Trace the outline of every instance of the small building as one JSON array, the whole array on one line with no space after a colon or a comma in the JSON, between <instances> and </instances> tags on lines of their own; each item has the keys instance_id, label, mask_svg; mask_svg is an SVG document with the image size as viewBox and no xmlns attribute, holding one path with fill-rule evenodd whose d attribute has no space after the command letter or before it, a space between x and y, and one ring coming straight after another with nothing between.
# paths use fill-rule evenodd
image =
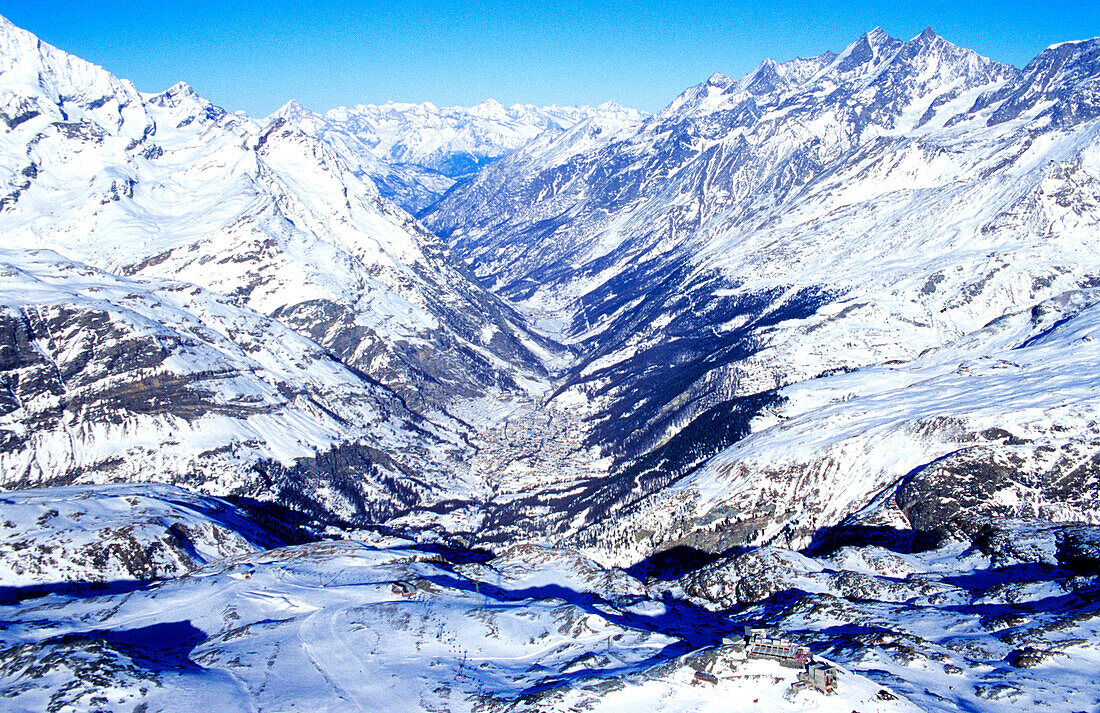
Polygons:
<instances>
[{"instance_id":1,"label":"small building","mask_svg":"<svg viewBox=\"0 0 1100 713\"><path fill-rule=\"evenodd\" d=\"M721 646L728 647L735 651L740 652L744 651L745 645L745 639L742 637L737 637L727 636L722 639Z\"/></svg>"},{"instance_id":2,"label":"small building","mask_svg":"<svg viewBox=\"0 0 1100 713\"><path fill-rule=\"evenodd\" d=\"M391 590L393 593L406 598L411 598L416 596L417 592L416 586L409 582L405 581L398 581L393 583Z\"/></svg>"},{"instance_id":3,"label":"small building","mask_svg":"<svg viewBox=\"0 0 1100 713\"><path fill-rule=\"evenodd\" d=\"M714 685L718 683L719 679L712 673L697 670L694 674L694 680L700 682L705 682Z\"/></svg>"},{"instance_id":4,"label":"small building","mask_svg":"<svg viewBox=\"0 0 1100 713\"><path fill-rule=\"evenodd\" d=\"M748 629L746 636L746 654L748 658L779 660L781 664L793 667L800 667L812 661L812 654L808 648L786 639L769 637L767 631L762 629Z\"/></svg>"},{"instance_id":5,"label":"small building","mask_svg":"<svg viewBox=\"0 0 1100 713\"><path fill-rule=\"evenodd\" d=\"M805 669L798 674L798 682L794 685L800 688L805 687L811 687L822 693L829 694L837 693L837 678L838 668L821 662L806 663Z\"/></svg>"}]
</instances>

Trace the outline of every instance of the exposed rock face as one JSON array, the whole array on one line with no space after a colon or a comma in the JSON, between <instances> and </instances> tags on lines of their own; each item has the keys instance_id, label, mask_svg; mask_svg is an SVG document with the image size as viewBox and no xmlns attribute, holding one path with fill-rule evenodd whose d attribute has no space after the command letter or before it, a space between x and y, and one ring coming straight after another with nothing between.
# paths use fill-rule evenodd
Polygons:
<instances>
[{"instance_id":1,"label":"exposed rock face","mask_svg":"<svg viewBox=\"0 0 1100 713\"><path fill-rule=\"evenodd\" d=\"M1005 568L1023 564L1036 564L1067 569L1085 576L1094 576L1100 573L1100 529L1083 525L1056 524L1032 520L1009 520L998 518L992 518L983 521L972 538L975 546L990 557L994 566Z\"/></svg>"},{"instance_id":2,"label":"exposed rock face","mask_svg":"<svg viewBox=\"0 0 1100 713\"><path fill-rule=\"evenodd\" d=\"M897 491L896 502L916 531L936 532L947 528L953 522L957 524L980 522L991 516L1040 518L1051 521L1084 520L1092 507L1093 489L1100 478L1100 442L1079 443L1071 442L1056 448L1050 445L984 446L963 449L931 464L919 473L907 478Z\"/></svg>"},{"instance_id":3,"label":"exposed rock face","mask_svg":"<svg viewBox=\"0 0 1100 713\"><path fill-rule=\"evenodd\" d=\"M303 516L375 523L446 492L448 499L461 489L459 475L443 469L460 452L462 424L448 419L436 424L409 410L400 396L337 362L327 351L273 319L264 317L190 284L160 280L145 281L106 274L47 252L0 250L0 302L8 306L0 316L0 464L6 488L76 483L149 480L178 483L200 490L298 504Z\"/></svg>"}]
</instances>

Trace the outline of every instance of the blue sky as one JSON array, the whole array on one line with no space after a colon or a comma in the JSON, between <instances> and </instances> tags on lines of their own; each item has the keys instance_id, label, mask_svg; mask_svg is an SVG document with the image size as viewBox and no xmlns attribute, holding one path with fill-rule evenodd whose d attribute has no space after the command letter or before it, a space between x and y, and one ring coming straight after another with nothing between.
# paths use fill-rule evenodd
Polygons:
<instances>
[{"instance_id":1,"label":"blue sky","mask_svg":"<svg viewBox=\"0 0 1100 713\"><path fill-rule=\"evenodd\" d=\"M0 0L0 13L54 45L102 65L146 91L162 90L183 79L204 96L226 108L263 116L293 97L316 111L343 104L428 100L441 105L473 104L489 95L505 103L596 104L609 99L653 112L686 88L717 71L735 76L746 73L768 56L779 61L839 49L877 25L896 37L909 40L929 24L944 38L1019 67L1051 43L1100 35L1100 0L930 0L885 3L871 0L775 0L749 3L675 0L623 2L446 2L442 1L360 2L349 0L194 0L190 2L66 2L51 0Z\"/></svg>"}]
</instances>

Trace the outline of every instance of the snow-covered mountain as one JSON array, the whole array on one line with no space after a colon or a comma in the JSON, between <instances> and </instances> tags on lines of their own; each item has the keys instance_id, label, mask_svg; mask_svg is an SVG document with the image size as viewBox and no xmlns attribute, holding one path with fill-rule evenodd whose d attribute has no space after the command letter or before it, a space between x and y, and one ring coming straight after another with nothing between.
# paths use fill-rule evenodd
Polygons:
<instances>
[{"instance_id":1,"label":"snow-covered mountain","mask_svg":"<svg viewBox=\"0 0 1100 713\"><path fill-rule=\"evenodd\" d=\"M3 138L7 195L1 221L4 248L42 247L118 274L178 278L235 298L240 305L277 318L332 351L341 361L425 404L452 398L446 381L474 394L486 389L516 389L516 370L541 370L528 335L502 303L473 285L442 257L439 243L403 211L386 201L326 146L281 121L262 124L220 111L182 84L162 94L140 96L128 83L39 42L33 36L5 23L2 34L0 88L8 129ZM429 358L422 351L428 343L440 348Z\"/></svg>"},{"instance_id":2,"label":"snow-covered mountain","mask_svg":"<svg viewBox=\"0 0 1100 713\"><path fill-rule=\"evenodd\" d=\"M593 117L612 118L622 121L640 121L644 114L609 102L595 108L587 107L514 105L508 108L491 98L473 107L437 107L431 103L415 104L392 103L335 108L323 114L310 112L292 100L271 117L284 118L310 134L325 141L373 181L383 194L414 214L430 207L458 181L539 136L557 134Z\"/></svg>"},{"instance_id":3,"label":"snow-covered mountain","mask_svg":"<svg viewBox=\"0 0 1100 713\"><path fill-rule=\"evenodd\" d=\"M518 342L502 349L480 343L482 328L493 325L500 334L495 345L516 337L505 310L441 259L437 242L406 214L378 197L369 182L358 181L327 147L278 122L263 126L220 111L181 85L159 95L139 96L128 83L38 42L34 37L6 24L3 82L8 195L3 216L5 246L48 248L120 274L180 278L215 289L264 314L275 314L288 323L309 321L321 341L341 340L337 351L380 380L389 380L376 368L402 360L395 352L428 334L468 346L467 359L491 372L505 359L525 352Z\"/></svg>"},{"instance_id":4,"label":"snow-covered mountain","mask_svg":"<svg viewBox=\"0 0 1100 713\"><path fill-rule=\"evenodd\" d=\"M454 464L461 461L463 425L449 418L433 423L410 409L400 395L336 360L331 353L278 321L235 305L232 300L184 282L116 276L63 258L50 251L2 249L0 253L0 468L5 488L77 482L160 481L183 483L194 489L221 494L234 493L295 508L303 515L376 522L443 495L448 501L464 489Z\"/></svg>"},{"instance_id":5,"label":"snow-covered mountain","mask_svg":"<svg viewBox=\"0 0 1100 713\"><path fill-rule=\"evenodd\" d=\"M1099 234L1098 40L1059 45L1044 52L1020 72L953 45L929 30L905 43L875 29L836 54L763 65L740 80L714 75L638 126L585 125L531 142L455 189L426 218L483 281L582 356L562 374L556 399L587 414L587 444L614 458L609 478L576 482L567 509L583 523L602 522L577 540L604 552L618 541L622 563L676 543L713 552L772 540L805 546L838 522L904 484L929 483L956 506L919 518L914 496L889 525L901 531L940 532L957 511L1092 520L1099 418L1094 373Z\"/></svg>"},{"instance_id":6,"label":"snow-covered mountain","mask_svg":"<svg viewBox=\"0 0 1100 713\"><path fill-rule=\"evenodd\" d=\"M608 105L597 110L389 105L314 115L292 104L264 122L220 110L183 85L148 95L0 20L0 488L0 692L14 710L351 710L725 710L733 699L781 711L1093 709L1097 699L1100 454L1100 39L1055 45L1019 71L925 33L905 43L875 29L836 54L764 65L740 80L716 74L650 118ZM836 697L794 689L796 670L748 657L738 640L745 625L784 632L841 667ZM386 196L413 208L435 204L423 224Z\"/></svg>"},{"instance_id":7,"label":"snow-covered mountain","mask_svg":"<svg viewBox=\"0 0 1100 713\"><path fill-rule=\"evenodd\" d=\"M160 479L220 493L240 492L332 515L371 520L405 510L429 490L457 496L468 426L444 413L465 400L543 390L547 342L530 332L515 313L449 262L438 240L376 190L326 145L281 121L263 124L220 110L181 84L161 94L141 95L131 84L42 42L0 19L0 251L4 274L0 478L5 485Z\"/></svg>"},{"instance_id":8,"label":"snow-covered mountain","mask_svg":"<svg viewBox=\"0 0 1100 713\"><path fill-rule=\"evenodd\" d=\"M377 507L411 527L459 528L464 536L501 540L555 532L625 564L677 542L710 551L768 541L808 545L915 474L982 470L988 477L964 480L985 493L1004 477L1004 514L1088 519L1089 472L1069 469L1086 493L1081 500L1013 475L1052 449L1070 462L1093 453L1095 404L1087 366L1093 335L1096 280L1095 41L1050 48L1022 71L992 62L927 32L905 43L873 30L840 53L780 64L769 61L743 79L714 76L648 119L607 107L567 129L545 130L450 193L427 218L479 278L508 302L473 284L434 236L379 194L364 170L327 131L351 137L351 111L322 118L291 107L269 124L223 113L182 85L151 96L6 24L4 89L8 194L0 218L11 270L62 286L65 273L98 270L127 276L98 308L124 314L124 291L156 295L190 282L251 316L253 336L291 329L333 361L341 396L312 396L322 410L309 427L212 427L223 436L209 449L138 420L118 433L99 426L110 409L86 410L76 422L54 421L48 445L12 376L8 483L132 479L149 465L134 454L134 433L158 433L178 455L154 469L156 479L256 490L258 481L239 475L208 479L227 457L247 472L309 481L318 466L331 477L354 473L356 496L333 511L361 516ZM360 111L385 129L382 156L446 144L430 111ZM22 338L59 365L74 353L23 318L62 299L31 303L12 289L12 345ZM953 514L920 519L903 503L891 526L938 533ZM71 369L125 382L126 362L98 363L95 350ZM360 473L381 468L403 494L383 508L363 488L385 500L386 485L363 486ZM532 127L538 125L487 105L460 115ZM401 404L366 417L341 411L360 398ZM142 316L175 333L188 315L153 314ZM230 341L275 362L267 336L243 345ZM28 245L54 250L72 264L19 251ZM367 442L372 456L346 457L343 446ZM391 435L370 425L394 415L400 420ZM218 410L205 402L192 420L215 419ZM439 502L462 517L440 526ZM1056 458L1045 465L1051 482L1065 475ZM260 377L268 385L288 381L273 372ZM436 140L412 132L419 120Z\"/></svg>"},{"instance_id":9,"label":"snow-covered mountain","mask_svg":"<svg viewBox=\"0 0 1100 713\"><path fill-rule=\"evenodd\" d=\"M267 335L297 333L277 346L330 359L334 375L309 388L308 417L291 408L276 428L240 410L226 417L214 403L242 401L241 392L218 393L186 415L168 398L150 412L211 425L220 437L176 439L123 400L125 430L106 429L108 406L40 422L33 395L51 393L65 409L66 370L51 388L10 375L6 482L35 483L137 478L158 452L153 478L255 492L263 478L313 481L353 475L352 495L329 495L339 516L398 515L406 527L438 527L496 541L551 533L625 564L677 543L711 551L764 542L809 545L897 489L942 488L944 501L967 502L996 491L1006 505L983 514L1089 519L1090 470L1070 467L1094 452L1096 403L1088 370L1097 303L1095 41L1057 45L1021 71L993 62L926 32L905 43L875 29L838 54L763 65L741 80L715 75L648 119L606 107L564 131L538 111L483 106L467 112L392 107L316 116L291 106L268 124L224 113L181 85L161 94L139 95L129 84L4 25L7 189L0 221L11 272L64 289L69 274L96 273L102 285L27 301L22 287L11 289L11 341L61 367L76 353L53 329L26 316L56 306L113 315L64 334L79 343L93 323L116 339L130 331L126 294L150 295L143 318L174 334L201 308L200 324L232 306L252 322L248 344L224 327L212 328L270 371L232 365L273 388L269 408L286 408L287 384L313 384L316 361L296 356L291 378ZM441 146L475 145L479 130L443 132L435 115L479 117L512 133L535 136L449 194L427 218L493 294L473 284L439 241L377 191L358 163L327 132L376 124L378 158L428 157ZM110 360L88 347L89 356L65 368L84 379L140 383L149 364ZM872 517L925 536L950 529L951 508L924 517L901 501ZM195 284L205 304L162 313L162 293L183 290ZM205 356L171 370L206 375ZM360 414L360 401L400 404ZM307 499L324 511L324 495L311 485ZM136 433L154 434L139 459ZM29 244L65 256L21 252ZM1042 462L1046 480L1025 479Z\"/></svg>"}]
</instances>

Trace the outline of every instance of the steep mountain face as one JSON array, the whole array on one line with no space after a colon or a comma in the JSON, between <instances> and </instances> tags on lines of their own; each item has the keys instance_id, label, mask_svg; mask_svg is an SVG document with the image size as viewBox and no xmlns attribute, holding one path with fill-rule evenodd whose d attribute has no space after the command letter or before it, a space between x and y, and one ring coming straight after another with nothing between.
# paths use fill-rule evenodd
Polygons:
<instances>
[{"instance_id":1,"label":"steep mountain face","mask_svg":"<svg viewBox=\"0 0 1100 713\"><path fill-rule=\"evenodd\" d=\"M417 214L432 206L442 195L459 181L538 136L555 135L584 120L596 117L615 117L628 120L641 120L642 114L610 102L596 108L551 106L542 108L518 104L508 108L491 99L472 107L437 107L431 103L370 105L333 109L322 115L308 111L292 101L275 113L272 118L285 118L311 135L323 140L379 187L381 193L412 213Z\"/></svg>"},{"instance_id":2,"label":"steep mountain face","mask_svg":"<svg viewBox=\"0 0 1100 713\"><path fill-rule=\"evenodd\" d=\"M0 469L3 488L86 482L165 481L220 494L233 493L299 510L300 516L377 523L439 498L448 500L467 489L454 467L461 456L462 425L449 419L436 424L409 410L400 396L334 359L326 350L280 323L186 282L118 277L63 258L49 251L0 250Z\"/></svg>"},{"instance_id":3,"label":"steep mountain face","mask_svg":"<svg viewBox=\"0 0 1100 713\"><path fill-rule=\"evenodd\" d=\"M972 535L989 516L1042 518L1048 521L1097 522L1093 506L1098 472L1097 402L1092 368L1100 326L1100 294L1093 289L1067 292L1028 311L1003 317L950 345L932 348L908 362L871 366L803 381L780 390L781 401L755 416L749 434L673 485L640 501L578 539L606 553L608 542L616 542L617 556L630 563L672 543L706 552L722 552L759 542L784 542L814 549L848 543L875 543L906 551Z\"/></svg>"},{"instance_id":4,"label":"steep mountain face","mask_svg":"<svg viewBox=\"0 0 1100 713\"><path fill-rule=\"evenodd\" d=\"M406 213L385 200L329 147L280 120L264 125L218 110L182 84L160 95L140 95L128 83L39 42L35 37L5 23L0 32L0 102L7 127L3 139L5 197L0 215L0 245L13 249L31 246L52 249L72 259L119 274L178 278L231 297L240 305L275 318L323 346L344 363L394 390L423 410L438 409L457 398L523 390L521 382L539 379L542 348L507 306L474 285L442 256L441 245Z\"/></svg>"},{"instance_id":5,"label":"steep mountain face","mask_svg":"<svg viewBox=\"0 0 1100 713\"><path fill-rule=\"evenodd\" d=\"M665 240L664 251L731 205L753 213L805 183L827 163L846 160L857 145L931 124L937 115L941 126L967 107L959 105L988 89L999 87L1017 71L951 45L929 31L906 44L876 30L858 39L840 55L830 54L778 64L769 60L753 73L737 81L718 74L685 93L639 128L628 125L609 131L602 126L537 143L486 171L441 204L427 222L447 234L464 255L477 261L478 274L494 281L505 295L521 300L526 283L557 288L550 266L567 261L587 265L631 247L639 256L654 248L627 233L642 212L655 223L649 231ZM588 239L594 231L602 238L596 245Z\"/></svg>"},{"instance_id":6,"label":"steep mountain face","mask_svg":"<svg viewBox=\"0 0 1100 713\"><path fill-rule=\"evenodd\" d=\"M674 542L710 552L772 540L803 546L911 473L934 479L948 501L965 487L940 474L963 468L974 476L962 504L1005 488L1000 514L1061 513L1057 516L1094 520L1085 503L1059 494L1080 487L1093 494L1095 478L1072 464L1094 452L1098 407L1084 354L1093 354L1100 166L1094 117L1097 40L1056 46L1019 71L952 45L928 30L907 43L875 30L837 54L762 66L737 81L717 74L638 126L584 127L536 141L503 159L445 197L426 221L446 238L483 281L583 356L564 373L556 398L585 409L589 425L586 443L613 457L610 477L581 484L569 505L575 528L603 520L576 541L606 552L609 541L619 543L616 561L627 563ZM890 525L904 531L939 532L948 513L925 519L915 516ZM1047 477L1023 477L1050 449L1067 460ZM973 451L938 470L932 462L969 445Z\"/></svg>"}]
</instances>

